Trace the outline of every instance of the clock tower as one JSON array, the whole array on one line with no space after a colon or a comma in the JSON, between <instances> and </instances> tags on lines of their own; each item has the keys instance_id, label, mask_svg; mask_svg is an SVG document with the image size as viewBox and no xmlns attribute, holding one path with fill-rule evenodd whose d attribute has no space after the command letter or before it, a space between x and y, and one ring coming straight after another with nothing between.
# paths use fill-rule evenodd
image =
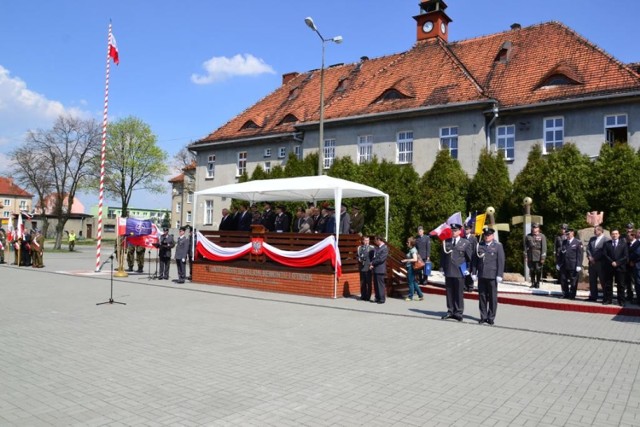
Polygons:
<instances>
[{"instance_id":1,"label":"clock tower","mask_svg":"<svg viewBox=\"0 0 640 427\"><path fill-rule=\"evenodd\" d=\"M446 42L448 41L448 24L452 21L444 11L448 7L443 0L423 0L420 4L420 14L413 17L417 23L417 40L420 41L439 37Z\"/></svg>"}]
</instances>

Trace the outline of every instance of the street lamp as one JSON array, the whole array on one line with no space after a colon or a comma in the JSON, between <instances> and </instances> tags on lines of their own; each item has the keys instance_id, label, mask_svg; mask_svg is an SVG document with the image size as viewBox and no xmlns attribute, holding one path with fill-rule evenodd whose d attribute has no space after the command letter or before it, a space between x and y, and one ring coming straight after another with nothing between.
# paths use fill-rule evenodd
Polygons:
<instances>
[{"instance_id":1,"label":"street lamp","mask_svg":"<svg viewBox=\"0 0 640 427\"><path fill-rule=\"evenodd\" d=\"M324 72L325 50L325 42L331 41L337 44L341 44L343 40L342 36L336 36L332 38L325 39L320 33L311 17L307 17L305 20L306 25L318 35L322 42L322 58L320 76L320 110L319 129L319 133L318 174L319 176L323 175L324 164L323 160L324 156L323 150L324 138Z\"/></svg>"}]
</instances>

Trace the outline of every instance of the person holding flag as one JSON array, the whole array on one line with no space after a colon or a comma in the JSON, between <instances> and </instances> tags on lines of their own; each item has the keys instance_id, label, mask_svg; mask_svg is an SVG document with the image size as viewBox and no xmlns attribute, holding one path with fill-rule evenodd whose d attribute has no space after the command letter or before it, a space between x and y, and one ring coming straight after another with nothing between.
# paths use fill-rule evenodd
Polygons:
<instances>
[{"instance_id":1,"label":"person holding flag","mask_svg":"<svg viewBox=\"0 0 640 427\"><path fill-rule=\"evenodd\" d=\"M7 237L5 231L0 224L0 264L5 264L5 249L7 242Z\"/></svg>"}]
</instances>

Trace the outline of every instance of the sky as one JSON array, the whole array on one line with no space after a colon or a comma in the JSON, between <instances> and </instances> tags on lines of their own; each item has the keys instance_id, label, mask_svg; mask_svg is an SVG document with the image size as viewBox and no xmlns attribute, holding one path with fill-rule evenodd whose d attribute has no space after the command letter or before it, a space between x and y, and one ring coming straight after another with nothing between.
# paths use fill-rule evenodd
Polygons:
<instances>
[{"instance_id":1,"label":"sky","mask_svg":"<svg viewBox=\"0 0 640 427\"><path fill-rule=\"evenodd\" d=\"M104 100L108 26L111 21L120 56L120 65L111 65L109 92L109 122L132 115L147 123L157 137L158 145L172 158L180 149L210 133L281 85L283 74L321 68L321 42L317 35L305 25L304 18L310 15L324 38L343 36L343 44L326 44L325 65L358 62L363 55L371 58L407 51L416 41L416 25L412 17L419 13L419 0L246 0L242 1L210 0L112 0L108 1L56 0L5 1L0 8L0 175L8 175L10 152L23 143L26 132L31 129L49 129L62 113L102 121ZM487 0L446 0L448 16L453 20L449 27L449 41L456 41L509 30L512 22L527 26L550 21L560 21L624 63L640 62L637 42L640 38L640 0ZM169 208L171 195L168 183L166 194L156 195L140 191L134 192L130 207ZM98 194L80 193L80 199L87 209L98 203ZM104 204L118 206L120 201L107 199ZM167 180L179 172L174 170Z\"/></svg>"}]
</instances>

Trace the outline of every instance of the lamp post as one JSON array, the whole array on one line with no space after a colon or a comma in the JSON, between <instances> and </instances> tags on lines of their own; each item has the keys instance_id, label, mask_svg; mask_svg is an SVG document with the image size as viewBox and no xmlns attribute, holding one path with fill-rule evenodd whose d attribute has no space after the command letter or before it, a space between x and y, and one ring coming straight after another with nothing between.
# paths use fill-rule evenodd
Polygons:
<instances>
[{"instance_id":1,"label":"lamp post","mask_svg":"<svg viewBox=\"0 0 640 427\"><path fill-rule=\"evenodd\" d=\"M325 43L329 41L339 44L343 41L342 36L336 36L332 38L325 39L320 33L311 17L307 17L305 20L306 25L318 35L322 42L322 55L320 77L320 108L319 131L318 174L319 176L323 175L324 163L323 165L324 155L323 151L324 137L324 77L325 47Z\"/></svg>"}]
</instances>

